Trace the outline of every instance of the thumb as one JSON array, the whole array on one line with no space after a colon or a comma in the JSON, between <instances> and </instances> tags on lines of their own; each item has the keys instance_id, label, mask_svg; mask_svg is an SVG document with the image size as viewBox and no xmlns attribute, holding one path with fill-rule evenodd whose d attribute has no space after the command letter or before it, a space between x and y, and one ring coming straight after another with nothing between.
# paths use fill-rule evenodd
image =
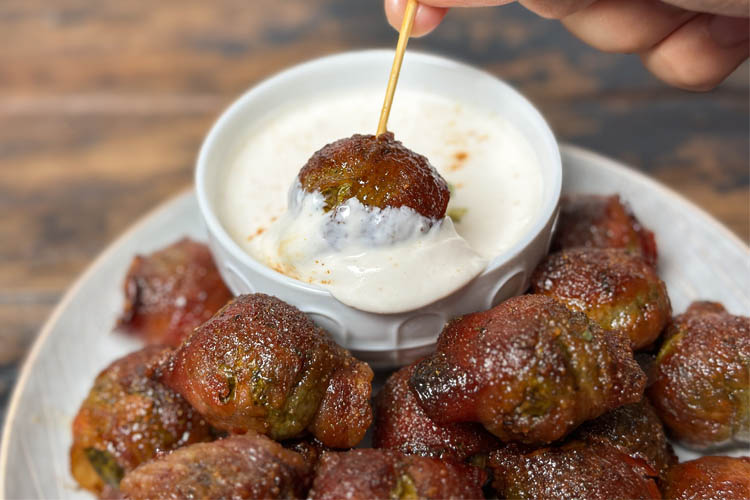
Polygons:
<instances>
[{"instance_id":1,"label":"thumb","mask_svg":"<svg viewBox=\"0 0 750 500\"><path fill-rule=\"evenodd\" d=\"M417 37L425 35L435 29L441 22L449 8L441 7L436 7L420 3L417 9L413 28L412 29L412 36ZM385 0L385 10L388 21L396 30L400 30L407 2L407 0Z\"/></svg>"},{"instance_id":2,"label":"thumb","mask_svg":"<svg viewBox=\"0 0 750 500\"><path fill-rule=\"evenodd\" d=\"M411 36L422 36L430 32L439 25L450 7L478 7L495 6L510 3L515 0L419 0L419 5L416 13L415 22ZM397 30L399 30L402 22L407 0L385 0L385 8L387 17L390 24Z\"/></svg>"}]
</instances>

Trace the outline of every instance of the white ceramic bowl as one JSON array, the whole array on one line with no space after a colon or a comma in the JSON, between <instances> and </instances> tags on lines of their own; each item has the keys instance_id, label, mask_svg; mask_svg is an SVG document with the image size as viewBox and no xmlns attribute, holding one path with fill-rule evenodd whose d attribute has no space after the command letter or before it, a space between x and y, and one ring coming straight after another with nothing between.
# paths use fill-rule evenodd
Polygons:
<instances>
[{"instance_id":1,"label":"white ceramic bowl","mask_svg":"<svg viewBox=\"0 0 750 500\"><path fill-rule=\"evenodd\" d=\"M358 357L378 367L391 367L406 364L430 351L446 320L459 315L489 308L504 300L525 290L530 273L547 251L557 216L562 177L560 153L553 134L539 112L518 92L492 75L472 67L437 56L411 52L406 55L398 87L442 95L467 104L499 112L519 129L534 147L542 170L543 196L538 214L526 233L508 250L495 258L484 272L463 288L436 302L412 311L396 314L377 314L355 309L340 302L322 287L298 281L272 270L245 253L226 231L217 215L217 200L221 195L221 180L240 144L247 139L248 130L269 114L292 101L307 102L324 94L361 87L372 87L373 81L382 81L384 87L394 54L386 50L370 50L345 53L322 58L293 67L257 85L242 96L227 109L210 131L201 149L197 163L196 184L199 205L207 226L211 248L221 273L235 294L261 292L274 295L298 307Z\"/></svg>"}]
</instances>

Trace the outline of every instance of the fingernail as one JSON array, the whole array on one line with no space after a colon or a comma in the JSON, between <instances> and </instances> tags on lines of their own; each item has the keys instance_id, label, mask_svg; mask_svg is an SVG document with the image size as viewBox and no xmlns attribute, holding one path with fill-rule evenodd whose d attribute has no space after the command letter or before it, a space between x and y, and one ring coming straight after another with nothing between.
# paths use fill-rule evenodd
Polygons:
<instances>
[{"instance_id":1,"label":"fingernail","mask_svg":"<svg viewBox=\"0 0 750 500\"><path fill-rule=\"evenodd\" d=\"M747 43L750 38L750 20L746 18L741 18L721 16L714 16L709 23L709 32L714 40L721 46L729 47L737 45L741 43Z\"/></svg>"}]
</instances>

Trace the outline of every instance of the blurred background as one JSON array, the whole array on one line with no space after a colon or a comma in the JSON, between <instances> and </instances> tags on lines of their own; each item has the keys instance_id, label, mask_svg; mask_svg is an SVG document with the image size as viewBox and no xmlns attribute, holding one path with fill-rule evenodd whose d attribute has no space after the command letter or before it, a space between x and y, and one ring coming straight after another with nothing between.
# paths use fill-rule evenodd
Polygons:
<instances>
[{"instance_id":1,"label":"blurred background","mask_svg":"<svg viewBox=\"0 0 750 500\"><path fill-rule=\"evenodd\" d=\"M21 360L46 317L76 276L117 236L155 205L191 186L194 160L203 137L224 106L260 79L303 60L334 52L369 47L395 47L397 34L386 23L381 0L127 0L1 0L0 11L0 313L0 409L4 406ZM716 91L699 95L666 87L643 69L637 56L600 54L572 37L557 22L539 19L516 5L504 7L453 11L433 35L412 41L409 48L440 53L483 67L519 88L546 116L560 140L583 146L625 162L669 185L711 213L747 242L750 237L749 99L748 68L745 64Z\"/></svg>"}]
</instances>

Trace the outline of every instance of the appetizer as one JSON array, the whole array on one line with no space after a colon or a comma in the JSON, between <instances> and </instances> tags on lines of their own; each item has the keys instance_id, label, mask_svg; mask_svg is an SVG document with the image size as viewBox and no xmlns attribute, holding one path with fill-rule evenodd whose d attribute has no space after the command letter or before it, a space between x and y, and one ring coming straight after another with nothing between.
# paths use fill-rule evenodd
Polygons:
<instances>
[{"instance_id":1,"label":"appetizer","mask_svg":"<svg viewBox=\"0 0 750 500\"><path fill-rule=\"evenodd\" d=\"M642 460L664 480L668 469L678 461L670 444L669 444L662 424L648 400L645 398L640 402L622 406L603 415L594 420L588 421L583 424L572 434L570 439L584 442L592 445L599 444L608 445L614 447L633 458Z\"/></svg>"},{"instance_id":2,"label":"appetizer","mask_svg":"<svg viewBox=\"0 0 750 500\"><path fill-rule=\"evenodd\" d=\"M750 457L705 456L701 458L679 464L670 469L663 488L664 498L672 500L695 500L699 499L744 500L750 498Z\"/></svg>"},{"instance_id":3,"label":"appetizer","mask_svg":"<svg viewBox=\"0 0 750 500\"><path fill-rule=\"evenodd\" d=\"M182 397L153 378L157 365L169 354L169 347L149 346L128 355L112 363L98 375L88 396L83 403L72 424L73 442L70 451L71 473L80 486L97 494L117 488L124 474L159 454L192 443L211 440L213 435L207 423Z\"/></svg>"},{"instance_id":4,"label":"appetizer","mask_svg":"<svg viewBox=\"0 0 750 500\"><path fill-rule=\"evenodd\" d=\"M492 484L499 498L526 499L563 499L612 500L661 499L661 495L655 479L657 473L644 462L633 458L613 447L599 444L591 445L578 441L574 441L560 446L527 450L514 444L499 450L491 455L489 464L494 478Z\"/></svg>"},{"instance_id":5,"label":"appetizer","mask_svg":"<svg viewBox=\"0 0 750 500\"><path fill-rule=\"evenodd\" d=\"M317 470L311 491L308 496L311 500L334 499L357 499L368 500L382 498L408 499L415 498L433 498L472 499L483 498L482 486L486 480L486 473L481 469L468 465L454 463L416 455L407 455L391 450L358 449L345 452L332 452L324 454Z\"/></svg>"},{"instance_id":6,"label":"appetizer","mask_svg":"<svg viewBox=\"0 0 750 500\"><path fill-rule=\"evenodd\" d=\"M699 448L750 439L750 318L732 315L719 303L697 302L673 319L665 284L657 277L655 240L617 197L582 195L564 200L555 245L559 250L542 261L531 278L531 294L512 298L490 309L453 319L442 330L434 353L391 374L374 401L373 449L344 450L360 445L373 420L371 367L351 355L296 307L264 294L243 295L231 300L205 245L185 239L151 255L136 258L126 278L126 307L118 326L151 345L118 360L101 372L74 420L70 468L77 483L101 497L130 499L235 498L369 499L374 498L483 498L486 492L500 498L628 499L749 498L750 458L707 457L679 464L666 435ZM290 195L290 213L255 243L267 245L320 232L312 252L291 242L284 250L309 257L325 246L325 263L314 264L337 280L336 265L353 265L345 254L358 246L400 258L414 253L410 244L436 231L453 231L452 250L438 254L452 258L469 247L455 232L447 212L448 186L425 158L408 150L389 133L377 137L357 135L325 146L301 170ZM406 300L397 292L413 274L395 280L387 272L382 283L394 302ZM632 351L648 358L649 387ZM383 296L369 293L372 282L353 291L377 303ZM433 269L419 286L430 290L440 278ZM641 350L659 345L657 357ZM409 258L429 261L430 257L418 253ZM460 282L454 275L439 286ZM439 247L446 233L435 233Z\"/></svg>"},{"instance_id":7,"label":"appetizer","mask_svg":"<svg viewBox=\"0 0 750 500\"><path fill-rule=\"evenodd\" d=\"M452 221L446 214L450 193L447 184L425 157L411 151L395 140L393 134L387 133L378 136L355 135L327 145L313 155L300 171L290 192L287 211L265 231L251 240L251 253L261 262L281 273L301 281L323 285L340 301L355 308L377 313L394 313L412 310L435 301L462 287L483 271L487 263L456 231Z\"/></svg>"},{"instance_id":8,"label":"appetizer","mask_svg":"<svg viewBox=\"0 0 750 500\"><path fill-rule=\"evenodd\" d=\"M409 380L412 375L414 364L399 370L390 376L375 400L375 420L373 438L373 447L397 450L406 453L452 460L460 462L467 460L474 462L481 461L491 451L500 447L501 443L478 423L468 422L451 423L440 425L428 417L420 406L415 395L409 386Z\"/></svg>"},{"instance_id":9,"label":"appetizer","mask_svg":"<svg viewBox=\"0 0 750 500\"><path fill-rule=\"evenodd\" d=\"M488 311L466 315L449 322L439 337L435 353L416 364L409 382L426 414L440 424L459 422L478 422L503 441L517 441L529 444L545 444L564 437L581 423L624 404L640 401L647 379L633 358L627 338L619 332L605 332L582 313L571 311L554 299L541 295L525 295L510 299Z\"/></svg>"},{"instance_id":10,"label":"appetizer","mask_svg":"<svg viewBox=\"0 0 750 500\"><path fill-rule=\"evenodd\" d=\"M196 329L190 338L170 356L161 369L160 380L183 396L216 428L237 433L253 430L279 440L299 437L309 431L324 445L335 448L349 448L360 442L372 420L370 401L372 372L368 365L357 360L332 340L329 334L317 326L298 309L274 297L261 294L241 295L225 306L211 319Z\"/></svg>"},{"instance_id":11,"label":"appetizer","mask_svg":"<svg viewBox=\"0 0 750 500\"><path fill-rule=\"evenodd\" d=\"M135 336L147 343L177 347L199 325L206 321L233 296L222 280L207 245L184 238L174 244L146 256L140 255L135 257L126 276L124 285L125 299L124 309L117 323L119 329Z\"/></svg>"},{"instance_id":12,"label":"appetizer","mask_svg":"<svg viewBox=\"0 0 750 500\"><path fill-rule=\"evenodd\" d=\"M563 443L538 449L511 444L492 453L488 462L494 478L493 486L500 498L579 498L608 500L619 499L661 498L657 484L665 478L670 467L676 463L676 458L667 442L661 422L645 399L640 402L622 406L605 414L594 420L585 422Z\"/></svg>"},{"instance_id":13,"label":"appetizer","mask_svg":"<svg viewBox=\"0 0 750 500\"><path fill-rule=\"evenodd\" d=\"M639 222L628 206L621 201L618 195L605 196L588 194L561 197L561 207L557 231L552 243L552 251L577 247L606 248L621 248L631 254L640 256L652 266L656 266L658 255L654 235Z\"/></svg>"},{"instance_id":14,"label":"appetizer","mask_svg":"<svg viewBox=\"0 0 750 500\"><path fill-rule=\"evenodd\" d=\"M748 442L750 438L750 317L730 315L721 304L708 302L694 302L684 314L676 316L667 331L654 366L654 381L648 390L648 396L673 437L690 446L703 447L725 443L734 439Z\"/></svg>"},{"instance_id":15,"label":"appetizer","mask_svg":"<svg viewBox=\"0 0 750 500\"><path fill-rule=\"evenodd\" d=\"M378 136L356 134L349 138L339 140L325 146L314 154L299 173L298 179L303 190L309 193L319 192L323 195L325 212L338 208L354 197L363 205L382 209L408 207L430 220L442 219L445 215L450 196L448 185L426 158L408 149L389 132Z\"/></svg>"},{"instance_id":16,"label":"appetizer","mask_svg":"<svg viewBox=\"0 0 750 500\"><path fill-rule=\"evenodd\" d=\"M654 343L671 318L671 307L665 284L656 274L653 268L638 256L634 256L621 249L603 249L582 247L562 251L549 256L538 266L531 280L531 292L548 295L562 302L570 309L583 312L605 330L619 330L627 334L634 350L645 348Z\"/></svg>"},{"instance_id":17,"label":"appetizer","mask_svg":"<svg viewBox=\"0 0 750 500\"><path fill-rule=\"evenodd\" d=\"M130 500L232 499L256 499L305 498L312 479L312 469L300 455L283 447L265 436L251 432L240 436L234 436L208 443L199 443L184 447L141 466L126 475L121 484L121 492Z\"/></svg>"}]
</instances>

